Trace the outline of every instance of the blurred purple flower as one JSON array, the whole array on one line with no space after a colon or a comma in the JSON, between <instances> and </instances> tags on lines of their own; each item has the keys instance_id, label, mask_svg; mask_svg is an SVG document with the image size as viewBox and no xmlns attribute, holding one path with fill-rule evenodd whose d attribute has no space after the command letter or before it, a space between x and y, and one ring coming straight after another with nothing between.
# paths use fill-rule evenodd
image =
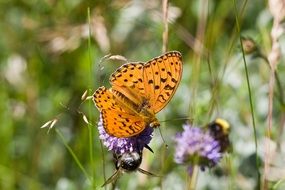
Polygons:
<instances>
[{"instance_id":1,"label":"blurred purple flower","mask_svg":"<svg viewBox=\"0 0 285 190\"><path fill-rule=\"evenodd\" d=\"M203 131L201 128L193 127L189 125L183 125L184 130L182 133L178 133L174 139L176 143L175 162L179 164L189 164L188 169L190 172L193 165L199 165L203 171L206 167L212 167L216 165L222 157L222 153L220 151L220 146L219 142L214 139L207 131Z\"/></svg>"},{"instance_id":2,"label":"blurred purple flower","mask_svg":"<svg viewBox=\"0 0 285 190\"><path fill-rule=\"evenodd\" d=\"M98 123L99 138L103 141L103 144L107 147L109 151L112 151L117 154L122 154L126 152L141 152L146 145L148 145L152 138L153 128L148 126L139 134L135 136L127 138L120 138L112 136L107 133L106 132L103 126L101 115L100 114L100 119Z\"/></svg>"}]
</instances>

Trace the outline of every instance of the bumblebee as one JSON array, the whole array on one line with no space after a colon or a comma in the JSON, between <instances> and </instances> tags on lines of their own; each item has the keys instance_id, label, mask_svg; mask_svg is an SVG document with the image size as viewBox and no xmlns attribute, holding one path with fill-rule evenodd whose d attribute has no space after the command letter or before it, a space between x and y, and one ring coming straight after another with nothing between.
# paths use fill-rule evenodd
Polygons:
<instances>
[{"instance_id":1,"label":"bumblebee","mask_svg":"<svg viewBox=\"0 0 285 190\"><path fill-rule=\"evenodd\" d=\"M220 146L221 147L220 152L223 153L229 150L230 146L229 136L230 128L230 124L225 120L218 118L217 119L207 125L207 129L210 133L210 134L215 140L219 142Z\"/></svg>"},{"instance_id":2,"label":"bumblebee","mask_svg":"<svg viewBox=\"0 0 285 190\"><path fill-rule=\"evenodd\" d=\"M116 170L114 174L106 180L106 181L102 186L102 187L110 183L112 183L116 181L119 177L121 174L126 173L138 171L146 175L151 176L158 177L158 176L154 174L144 170L140 168L140 167L142 160L142 152L125 152L127 153L119 154L113 154L114 157Z\"/></svg>"}]
</instances>

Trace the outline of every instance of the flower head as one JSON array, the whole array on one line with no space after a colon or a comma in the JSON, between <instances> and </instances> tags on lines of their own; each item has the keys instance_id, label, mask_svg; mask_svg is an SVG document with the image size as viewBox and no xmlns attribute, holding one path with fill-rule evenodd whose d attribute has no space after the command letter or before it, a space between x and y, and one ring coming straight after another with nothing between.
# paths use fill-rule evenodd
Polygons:
<instances>
[{"instance_id":1,"label":"flower head","mask_svg":"<svg viewBox=\"0 0 285 190\"><path fill-rule=\"evenodd\" d=\"M178 133L175 138L176 145L175 162L181 164L188 164L191 166L195 165L199 165L203 171L207 167L212 167L216 165L222 157L222 153L220 151L220 146L219 142L212 137L208 131L203 131L201 128L193 127L189 125L183 125L184 130L182 133ZM191 169L191 167L188 167L189 172Z\"/></svg>"},{"instance_id":2,"label":"flower head","mask_svg":"<svg viewBox=\"0 0 285 190\"><path fill-rule=\"evenodd\" d=\"M117 154L122 154L126 152L141 152L146 145L148 145L152 138L152 136L153 128L148 126L139 134L138 135L126 138L120 138L112 136L107 133L106 132L104 128L101 115L100 114L100 119L98 123L99 137L103 142L103 144L107 147L109 151L112 151Z\"/></svg>"},{"instance_id":3,"label":"flower head","mask_svg":"<svg viewBox=\"0 0 285 190\"><path fill-rule=\"evenodd\" d=\"M242 37L242 46L245 53L246 54L250 54L254 53L258 51L258 48L254 40L250 38L246 37Z\"/></svg>"}]
</instances>

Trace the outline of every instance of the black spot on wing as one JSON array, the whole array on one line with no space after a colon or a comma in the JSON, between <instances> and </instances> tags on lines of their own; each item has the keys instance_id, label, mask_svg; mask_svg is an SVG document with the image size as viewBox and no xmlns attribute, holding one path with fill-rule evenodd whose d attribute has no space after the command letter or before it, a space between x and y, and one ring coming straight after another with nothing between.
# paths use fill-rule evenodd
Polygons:
<instances>
[{"instance_id":1,"label":"black spot on wing","mask_svg":"<svg viewBox=\"0 0 285 190\"><path fill-rule=\"evenodd\" d=\"M176 87L174 85L173 87L168 84L163 88L166 90L172 90Z\"/></svg>"},{"instance_id":2,"label":"black spot on wing","mask_svg":"<svg viewBox=\"0 0 285 190\"><path fill-rule=\"evenodd\" d=\"M166 73L171 77L172 77L172 73L169 71Z\"/></svg>"},{"instance_id":3,"label":"black spot on wing","mask_svg":"<svg viewBox=\"0 0 285 190\"><path fill-rule=\"evenodd\" d=\"M163 95L159 95L158 98L158 100L162 103L166 102L166 100Z\"/></svg>"},{"instance_id":4,"label":"black spot on wing","mask_svg":"<svg viewBox=\"0 0 285 190\"><path fill-rule=\"evenodd\" d=\"M167 81L167 78L161 78L161 82L164 83Z\"/></svg>"},{"instance_id":5,"label":"black spot on wing","mask_svg":"<svg viewBox=\"0 0 285 190\"><path fill-rule=\"evenodd\" d=\"M179 82L173 78L170 80L175 83Z\"/></svg>"}]
</instances>

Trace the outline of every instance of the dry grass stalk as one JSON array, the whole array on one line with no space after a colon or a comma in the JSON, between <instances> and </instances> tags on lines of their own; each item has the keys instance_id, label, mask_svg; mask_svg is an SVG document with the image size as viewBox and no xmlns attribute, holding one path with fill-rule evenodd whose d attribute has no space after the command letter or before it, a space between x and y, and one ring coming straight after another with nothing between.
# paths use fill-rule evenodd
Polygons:
<instances>
[{"instance_id":1,"label":"dry grass stalk","mask_svg":"<svg viewBox=\"0 0 285 190\"><path fill-rule=\"evenodd\" d=\"M267 57L270 67L269 91L268 100L269 98L268 109L268 116L267 137L270 138L270 137L272 126L273 120L272 122L273 104L274 85L275 83L275 73L278 62L279 63L281 55L279 40L279 38L284 32L284 30L281 25L282 20L285 18L285 1L283 0L268 0L269 10L270 11L273 17L273 24L271 32L272 47ZM263 189L267 189L267 180L269 175L270 153L270 147L266 142L265 147L265 159L263 185Z\"/></svg>"},{"instance_id":2,"label":"dry grass stalk","mask_svg":"<svg viewBox=\"0 0 285 190\"><path fill-rule=\"evenodd\" d=\"M162 37L163 37L163 44L162 51L163 53L167 51L168 41L168 0L162 0L162 5L163 17L164 29Z\"/></svg>"}]
</instances>

